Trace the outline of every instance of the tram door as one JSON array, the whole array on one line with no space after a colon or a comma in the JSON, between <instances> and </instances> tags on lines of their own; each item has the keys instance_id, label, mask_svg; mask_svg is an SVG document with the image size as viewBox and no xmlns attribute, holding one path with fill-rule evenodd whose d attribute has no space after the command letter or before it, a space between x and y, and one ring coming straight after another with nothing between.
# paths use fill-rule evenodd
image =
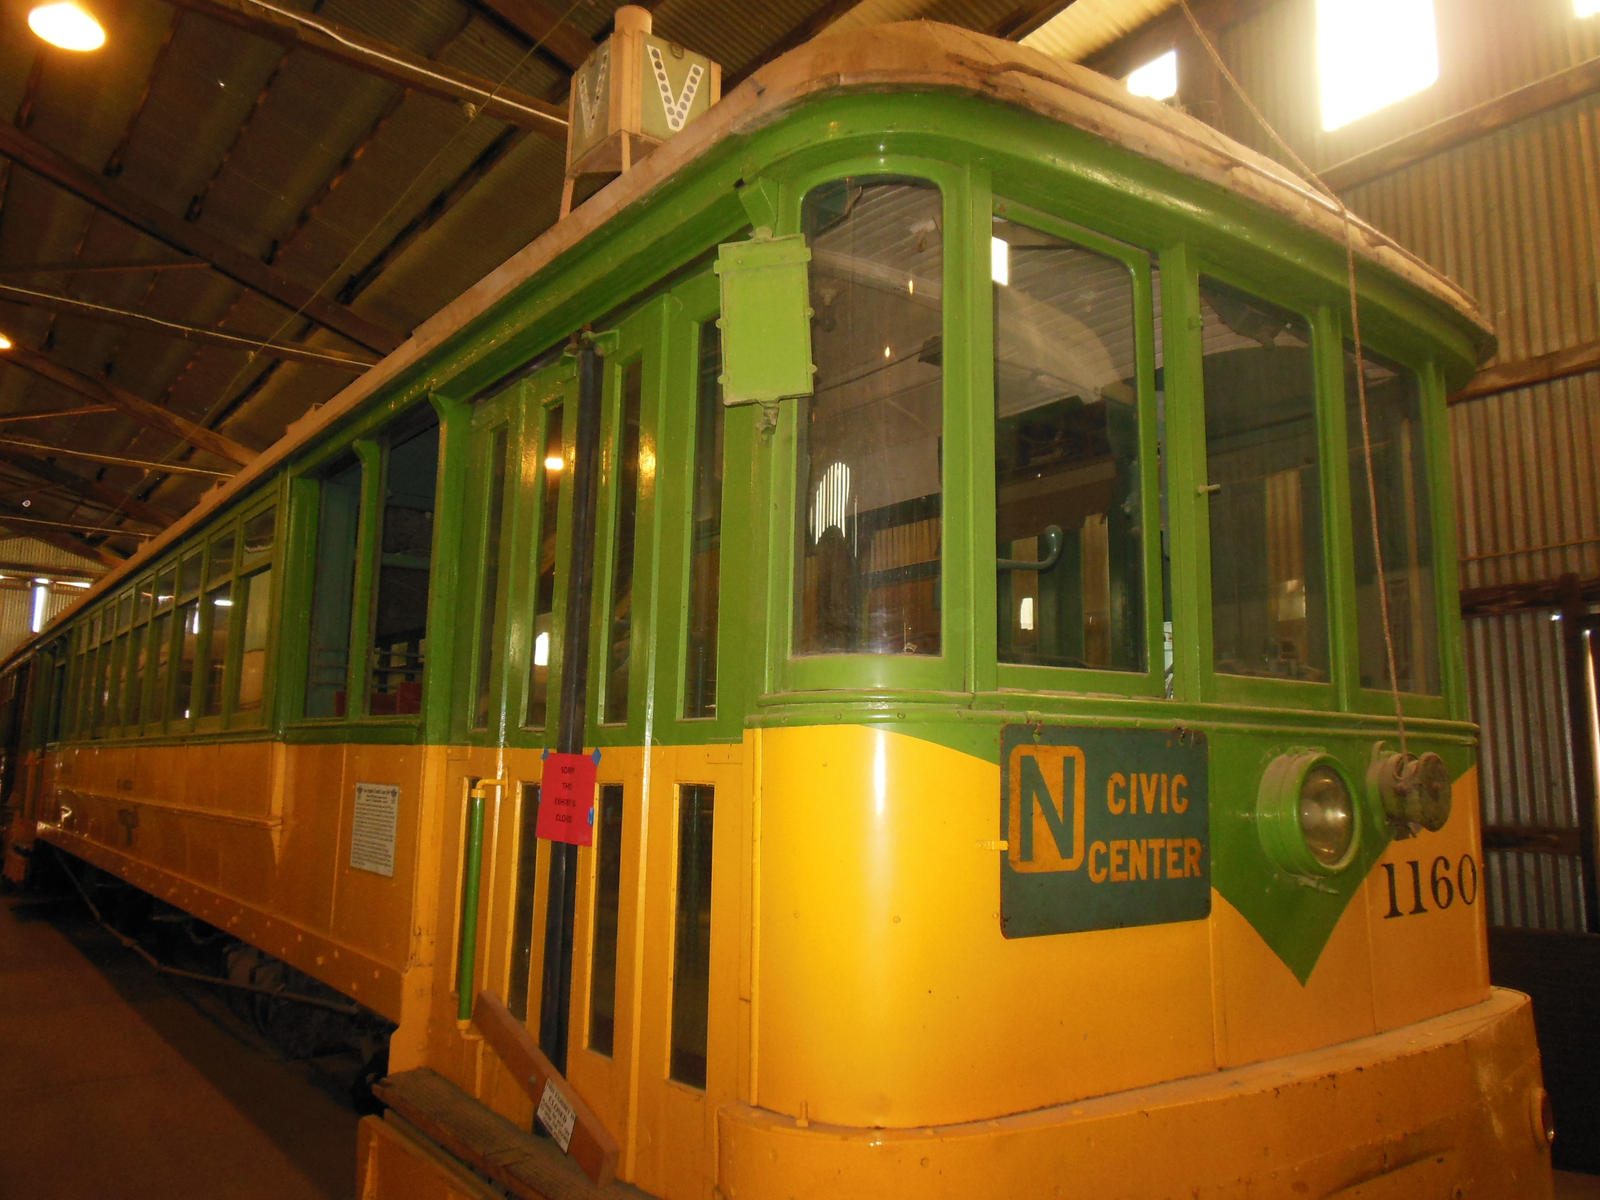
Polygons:
<instances>
[{"instance_id":1,"label":"tram door","mask_svg":"<svg viewBox=\"0 0 1600 1200\"><path fill-rule=\"evenodd\" d=\"M698 745L684 719L714 711L704 658L672 647L704 640L706 621L695 622L697 583L715 579L701 485L714 478L719 505L721 468L696 461L699 401L721 421L716 364L700 352L715 335L715 278L708 273L631 314L603 343L599 468L589 603L586 748L599 746L593 846L578 851L567 1075L624 1146L623 1177L652 1193L681 1200L711 1198L715 1107L733 1098L735 1017L726 1010L737 990L732 920L713 929L713 915L735 906L740 875L731 868L742 832L740 747Z\"/></svg>"},{"instance_id":2,"label":"tram door","mask_svg":"<svg viewBox=\"0 0 1600 1200\"><path fill-rule=\"evenodd\" d=\"M503 781L486 803L479 927L487 931L474 985L495 991L550 1053L551 1011L565 1034L565 1075L623 1148L622 1176L657 1195L709 1197L716 1105L735 1099L736 923L741 875L730 867L745 837L740 746L687 745L683 726L667 737L669 722L715 714L715 618L690 614L715 590L716 548L707 549L705 501L681 461L658 464L658 455L693 453L704 438L697 405L720 418L714 341L715 279L708 274L649 304L599 338L595 506L586 546L579 535L581 365L570 357L478 403L472 415L468 534L474 611L459 616L475 633L458 660L467 679L468 744L452 766L450 786L465 798L476 778ZM583 752L598 751L593 843L570 854L571 907L563 918L558 877L565 849L536 837L542 755L560 748L563 721L577 717ZM568 642L567 605L576 588L585 622L583 713L563 714L563 679L575 650ZM695 647L668 671L656 641L675 630ZM563 923L570 932L570 975L560 970ZM662 548L683 540L697 530L686 556ZM713 913L730 913L713 940Z\"/></svg>"}]
</instances>

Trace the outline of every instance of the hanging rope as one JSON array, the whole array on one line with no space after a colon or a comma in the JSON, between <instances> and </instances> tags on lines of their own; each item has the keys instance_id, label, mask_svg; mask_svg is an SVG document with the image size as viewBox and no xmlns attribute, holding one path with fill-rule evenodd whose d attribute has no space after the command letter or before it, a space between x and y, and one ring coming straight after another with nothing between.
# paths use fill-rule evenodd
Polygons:
<instances>
[{"instance_id":1,"label":"hanging rope","mask_svg":"<svg viewBox=\"0 0 1600 1200\"><path fill-rule=\"evenodd\" d=\"M1226 82L1253 118L1290 161L1291 165L1336 206L1344 227L1347 282L1365 474L1375 571L1377 578L1387 668L1401 753L1407 753L1407 736L1390 615L1390 600L1381 542L1358 299L1356 274L1354 214L1338 195L1311 169L1259 110L1223 60L1213 42L1200 25L1187 0L1177 0L1196 37Z\"/></svg>"}]
</instances>

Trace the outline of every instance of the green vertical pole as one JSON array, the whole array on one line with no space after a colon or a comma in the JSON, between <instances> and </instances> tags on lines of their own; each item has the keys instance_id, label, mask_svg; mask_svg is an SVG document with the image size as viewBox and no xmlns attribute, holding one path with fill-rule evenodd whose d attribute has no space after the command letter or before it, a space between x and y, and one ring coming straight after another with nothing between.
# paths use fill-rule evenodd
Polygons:
<instances>
[{"instance_id":1,"label":"green vertical pole","mask_svg":"<svg viewBox=\"0 0 1600 1200\"><path fill-rule=\"evenodd\" d=\"M469 1021L473 1012L478 917L485 803L484 789L480 783L473 786L469 793L469 803L462 898L462 913L457 975L458 985L458 1020Z\"/></svg>"}]
</instances>

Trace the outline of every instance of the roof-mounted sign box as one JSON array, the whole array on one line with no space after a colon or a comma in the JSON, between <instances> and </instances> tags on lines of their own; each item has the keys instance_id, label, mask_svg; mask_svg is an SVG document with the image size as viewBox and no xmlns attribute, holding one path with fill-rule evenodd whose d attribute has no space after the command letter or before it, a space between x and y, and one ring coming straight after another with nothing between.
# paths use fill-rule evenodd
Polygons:
<instances>
[{"instance_id":1,"label":"roof-mounted sign box","mask_svg":"<svg viewBox=\"0 0 1600 1200\"><path fill-rule=\"evenodd\" d=\"M563 214L570 208L572 185L577 175L627 171L634 162L704 113L720 98L720 65L653 34L651 12L639 6L628 5L616 9L614 31L573 75L569 106L569 128Z\"/></svg>"}]
</instances>

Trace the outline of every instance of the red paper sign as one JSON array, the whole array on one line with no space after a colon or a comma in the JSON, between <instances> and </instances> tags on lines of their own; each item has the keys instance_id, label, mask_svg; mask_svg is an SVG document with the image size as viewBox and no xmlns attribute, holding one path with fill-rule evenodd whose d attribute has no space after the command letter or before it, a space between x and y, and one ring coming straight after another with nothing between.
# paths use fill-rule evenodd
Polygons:
<instances>
[{"instance_id":1,"label":"red paper sign","mask_svg":"<svg viewBox=\"0 0 1600 1200\"><path fill-rule=\"evenodd\" d=\"M541 839L583 846L593 845L593 816L596 791L596 763L591 756L582 754L552 753L544 760L536 834Z\"/></svg>"}]
</instances>

